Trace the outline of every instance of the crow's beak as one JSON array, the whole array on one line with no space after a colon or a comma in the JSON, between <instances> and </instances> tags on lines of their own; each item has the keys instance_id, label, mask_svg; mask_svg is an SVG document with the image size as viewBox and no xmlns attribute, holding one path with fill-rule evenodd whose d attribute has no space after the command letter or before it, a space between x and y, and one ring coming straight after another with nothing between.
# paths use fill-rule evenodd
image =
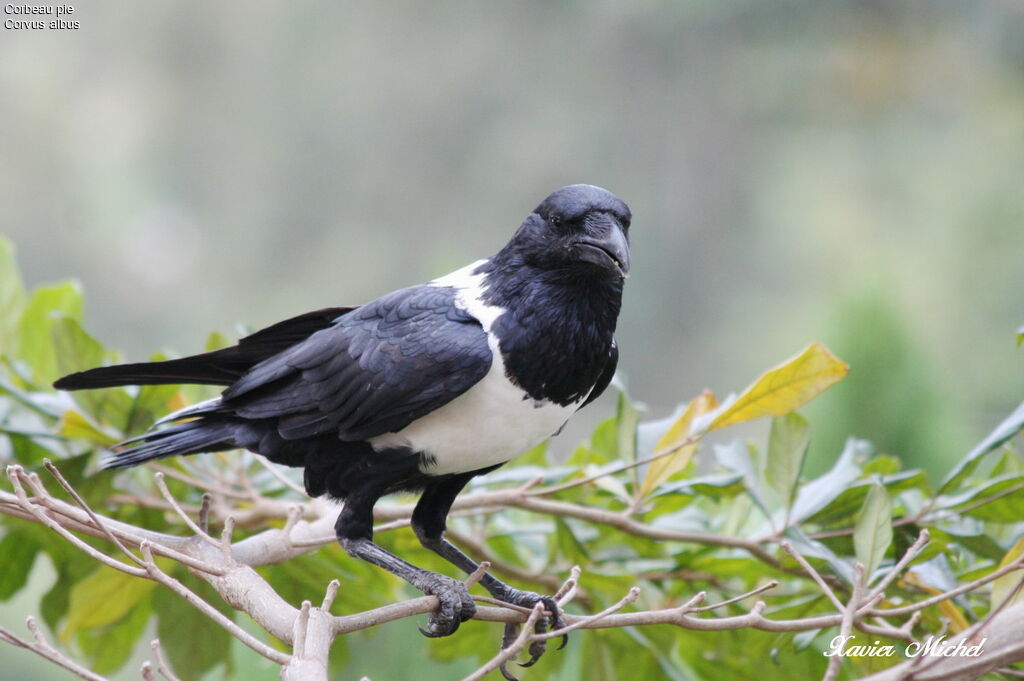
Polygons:
<instances>
[{"instance_id":1,"label":"crow's beak","mask_svg":"<svg viewBox=\"0 0 1024 681\"><path fill-rule=\"evenodd\" d=\"M592 263L614 271L622 278L627 278L630 264L629 246L624 231L618 221L609 216L605 215L598 225L588 225L590 234L574 244L577 255L580 260Z\"/></svg>"}]
</instances>

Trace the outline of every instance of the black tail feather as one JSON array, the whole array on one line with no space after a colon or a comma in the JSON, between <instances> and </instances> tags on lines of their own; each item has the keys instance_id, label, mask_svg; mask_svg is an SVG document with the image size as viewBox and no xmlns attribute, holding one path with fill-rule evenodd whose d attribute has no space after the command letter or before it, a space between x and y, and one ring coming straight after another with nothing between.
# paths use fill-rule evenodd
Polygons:
<instances>
[{"instance_id":1,"label":"black tail feather","mask_svg":"<svg viewBox=\"0 0 1024 681\"><path fill-rule=\"evenodd\" d=\"M236 447L234 440L234 424L200 419L182 423L124 441L113 447L110 454L101 461L101 468L106 469L125 468L153 460L173 456L226 450Z\"/></svg>"},{"instance_id":2,"label":"black tail feather","mask_svg":"<svg viewBox=\"0 0 1024 681\"><path fill-rule=\"evenodd\" d=\"M317 331L328 327L335 319L355 308L340 307L317 310L280 322L241 339L236 346L174 360L130 364L92 369L68 375L55 382L53 387L63 390L77 390L129 385L192 384L231 385L255 364L305 339Z\"/></svg>"}]
</instances>

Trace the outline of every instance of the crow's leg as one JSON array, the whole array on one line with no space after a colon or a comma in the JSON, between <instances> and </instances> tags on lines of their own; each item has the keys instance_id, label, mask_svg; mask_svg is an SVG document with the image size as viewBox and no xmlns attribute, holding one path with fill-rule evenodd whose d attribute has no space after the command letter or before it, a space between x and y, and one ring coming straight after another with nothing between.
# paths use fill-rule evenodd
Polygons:
<instances>
[{"instance_id":1,"label":"crow's leg","mask_svg":"<svg viewBox=\"0 0 1024 681\"><path fill-rule=\"evenodd\" d=\"M458 548L445 539L446 518L457 495L476 473L472 472L449 478L427 487L414 510L411 521L412 527L422 545L438 554L467 573L473 573L479 565ZM488 573L483 575L480 584L496 599L531 609L540 601L551 616L542 619L537 629L543 631L550 627L557 629L565 626L560 609L552 597L517 589L506 584ZM546 649L542 640L530 645L531 659L523 666L529 666L535 663ZM515 625L507 625L504 645L509 644L514 637ZM560 648L567 643L567 635L562 641Z\"/></svg>"},{"instance_id":2,"label":"crow's leg","mask_svg":"<svg viewBox=\"0 0 1024 681\"><path fill-rule=\"evenodd\" d=\"M414 566L373 543L372 538L372 509L380 494L364 493L352 493L347 498L335 526L337 539L347 553L384 569L400 577L425 593L437 596L440 602L438 610L430 616L427 629L419 629L423 634L432 637L446 636L455 632L461 623L475 615L475 605L463 582Z\"/></svg>"}]
</instances>

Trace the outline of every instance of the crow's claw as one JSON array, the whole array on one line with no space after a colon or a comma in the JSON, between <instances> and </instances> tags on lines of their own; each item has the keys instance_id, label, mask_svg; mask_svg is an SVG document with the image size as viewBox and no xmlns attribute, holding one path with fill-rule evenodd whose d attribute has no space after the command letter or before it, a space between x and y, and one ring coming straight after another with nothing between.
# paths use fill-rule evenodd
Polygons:
<instances>
[{"instance_id":1,"label":"crow's claw","mask_svg":"<svg viewBox=\"0 0 1024 681\"><path fill-rule=\"evenodd\" d=\"M503 636L501 644L501 648L504 649L508 648L515 640L519 633L520 627L519 623L507 622L504 626Z\"/></svg>"},{"instance_id":2,"label":"crow's claw","mask_svg":"<svg viewBox=\"0 0 1024 681\"><path fill-rule=\"evenodd\" d=\"M565 625L561 610L554 598L516 589L510 588L496 597L505 602L531 609L541 602L548 614L540 618L535 625L535 633L542 634L552 630L562 629ZM523 667L529 667L534 665L546 651L546 641L542 640L532 641L528 649L531 658L525 662L519 664ZM515 640L519 632L519 624L506 623L501 645L503 649L509 647ZM508 681L518 681L502 664L501 672ZM559 650L567 644L568 636L564 634Z\"/></svg>"},{"instance_id":3,"label":"crow's claw","mask_svg":"<svg viewBox=\"0 0 1024 681\"><path fill-rule=\"evenodd\" d=\"M531 657L527 662L519 663L521 667L530 667L534 665L546 651L546 641L542 639L531 642L528 651ZM537 623L535 627L535 633L542 634L547 632L547 618L541 618Z\"/></svg>"},{"instance_id":4,"label":"crow's claw","mask_svg":"<svg viewBox=\"0 0 1024 681\"><path fill-rule=\"evenodd\" d=\"M503 663L499 666L499 670L504 678L508 681L520 681L517 677L510 673L507 668L507 662Z\"/></svg>"},{"instance_id":5,"label":"crow's claw","mask_svg":"<svg viewBox=\"0 0 1024 681\"><path fill-rule=\"evenodd\" d=\"M439 608L429 616L427 629L418 627L423 635L431 638L447 636L455 633L461 623L473 617L476 607L464 583L449 577L429 572L416 586L425 593L436 596L439 601Z\"/></svg>"}]
</instances>

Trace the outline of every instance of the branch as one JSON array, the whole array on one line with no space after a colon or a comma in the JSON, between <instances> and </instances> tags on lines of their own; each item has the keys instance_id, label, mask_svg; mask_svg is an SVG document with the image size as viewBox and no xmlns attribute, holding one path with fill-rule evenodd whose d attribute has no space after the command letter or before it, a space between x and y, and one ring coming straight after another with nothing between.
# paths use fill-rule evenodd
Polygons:
<instances>
[{"instance_id":1,"label":"branch","mask_svg":"<svg viewBox=\"0 0 1024 681\"><path fill-rule=\"evenodd\" d=\"M932 662L926 669L915 669L923 658L916 658L864 678L862 681L972 681L985 674L1008 664L1024 660L1024 602L1019 602L995 615L993 619L980 623L943 643L954 646L963 641L967 645L976 645L984 641L980 656L929 657Z\"/></svg>"},{"instance_id":2,"label":"branch","mask_svg":"<svg viewBox=\"0 0 1024 681\"><path fill-rule=\"evenodd\" d=\"M424 596L357 613L336 616L329 614L340 584L330 583L319 608L305 601L299 609L285 602L252 567L278 562L315 549L327 541L338 509L322 499L298 504L251 498L253 515L285 519L282 529L268 529L241 540L233 541L234 511L224 516L224 530L217 539L207 531L208 502L199 510L200 520L194 523L158 474L155 483L166 505L194 534L186 538L143 530L97 514L54 468L55 479L70 493L77 506L50 496L36 474L27 474L18 466L9 466L7 472L16 493L0 492L0 512L42 523L91 557L121 571L157 581L181 596L253 650L282 666L282 677L288 681L327 680L327 654L334 637L403 618L430 613L439 606L435 596ZM714 612L779 586L775 580L712 605L702 605L706 595L701 591L679 607L621 612L638 599L639 589L633 586L614 606L593 614L564 614L565 626L554 632L537 633L529 621L535 612L503 604L478 606L475 620L527 625L509 646L484 666L490 670L499 668L529 645L579 629L666 625L699 631L723 631L749 628L784 633L840 626L840 633L856 628L871 634L911 640L919 610L977 589L1007 573L1024 568L1024 558L979 579L929 599L900 608L875 609L885 590L925 547L928 533L923 533L869 594L862 580L846 603L841 601L827 580L787 543L781 543L837 611L795 619L766 618L766 603L758 599L744 614L709 617ZM468 494L455 502L461 511L515 507L547 515L570 517L607 525L635 536L740 548L777 567L780 562L752 540L650 527L618 513L531 496L528 487ZM157 565L155 554L165 555L188 566L195 575L211 584L227 603L251 616L266 631L291 647L291 654L274 649L248 633ZM114 559L79 539L75 532L104 540L129 558L131 564ZM563 605L579 590L580 570L576 567L555 598ZM409 517L411 505L378 508L377 519L387 522ZM1017 652L1009 647L993 659L1004 666ZM456 538L476 554L486 550L464 537ZM912 615L908 623L894 627L885 618ZM157 672L170 681L173 676L158 659ZM554 589L558 582L549 576L544 585ZM147 666L142 675L154 676L153 666ZM839 671L830 663L829 680Z\"/></svg>"},{"instance_id":3,"label":"branch","mask_svg":"<svg viewBox=\"0 0 1024 681\"><path fill-rule=\"evenodd\" d=\"M27 641L15 635L4 627L0 627L0 640L24 649L29 650L87 681L108 681L105 677L99 675L68 658L50 644L42 634L33 617L26 618L26 625L34 637L34 642Z\"/></svg>"}]
</instances>

